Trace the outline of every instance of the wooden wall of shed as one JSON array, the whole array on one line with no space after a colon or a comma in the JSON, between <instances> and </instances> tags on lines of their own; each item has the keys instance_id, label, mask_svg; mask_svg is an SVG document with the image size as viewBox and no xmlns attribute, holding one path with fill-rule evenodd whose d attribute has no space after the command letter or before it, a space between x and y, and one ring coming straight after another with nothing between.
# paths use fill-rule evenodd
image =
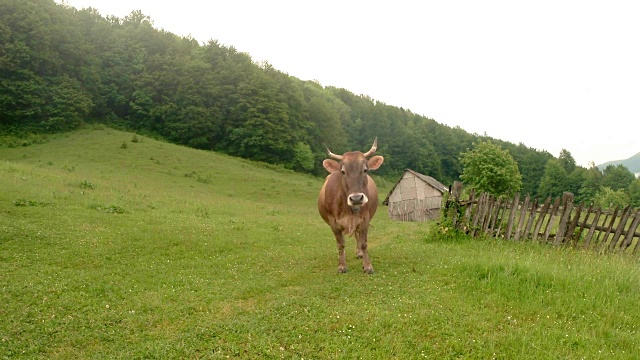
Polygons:
<instances>
[{"instance_id":1,"label":"wooden wall of shed","mask_svg":"<svg viewBox=\"0 0 640 360\"><path fill-rule=\"evenodd\" d=\"M438 197L433 197L422 199L418 199L395 202L389 202L388 211L390 219L404 221L415 221L420 222L428 220L434 220L439 218L442 201L442 196Z\"/></svg>"}]
</instances>

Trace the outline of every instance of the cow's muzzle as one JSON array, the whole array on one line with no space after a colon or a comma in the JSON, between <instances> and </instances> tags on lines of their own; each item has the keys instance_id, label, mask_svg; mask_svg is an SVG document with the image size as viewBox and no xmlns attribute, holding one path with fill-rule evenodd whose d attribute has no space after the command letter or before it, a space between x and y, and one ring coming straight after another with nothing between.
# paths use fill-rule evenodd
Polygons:
<instances>
[{"instance_id":1,"label":"cow's muzzle","mask_svg":"<svg viewBox=\"0 0 640 360\"><path fill-rule=\"evenodd\" d=\"M353 193L355 194L350 194L348 197L348 205L352 207L356 207L357 208L364 205L368 202L368 200L367 196L363 193Z\"/></svg>"}]
</instances>

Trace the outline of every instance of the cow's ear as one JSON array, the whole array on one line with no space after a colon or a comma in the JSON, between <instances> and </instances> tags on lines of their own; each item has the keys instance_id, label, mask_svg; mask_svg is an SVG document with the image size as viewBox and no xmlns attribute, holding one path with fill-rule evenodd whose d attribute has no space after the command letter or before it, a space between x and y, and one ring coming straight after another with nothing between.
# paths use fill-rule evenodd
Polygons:
<instances>
[{"instance_id":1,"label":"cow's ear","mask_svg":"<svg viewBox=\"0 0 640 360\"><path fill-rule=\"evenodd\" d=\"M340 165L337 161L329 159L325 159L323 162L323 167L330 173L331 173L342 170Z\"/></svg>"},{"instance_id":2,"label":"cow's ear","mask_svg":"<svg viewBox=\"0 0 640 360\"><path fill-rule=\"evenodd\" d=\"M368 168L371 170L375 170L379 168L382 164L384 160L385 159L381 156L374 156L368 160Z\"/></svg>"}]
</instances>

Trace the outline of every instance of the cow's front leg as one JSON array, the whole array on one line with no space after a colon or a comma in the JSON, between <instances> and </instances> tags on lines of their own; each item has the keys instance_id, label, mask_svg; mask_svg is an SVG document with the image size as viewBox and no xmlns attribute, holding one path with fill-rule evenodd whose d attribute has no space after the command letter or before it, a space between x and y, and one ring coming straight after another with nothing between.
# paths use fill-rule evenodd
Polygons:
<instances>
[{"instance_id":1,"label":"cow's front leg","mask_svg":"<svg viewBox=\"0 0 640 360\"><path fill-rule=\"evenodd\" d=\"M344 236L341 229L333 229L336 240L338 251L338 263L339 261L338 270L339 273L347 273L347 268L345 254L345 241Z\"/></svg>"},{"instance_id":2,"label":"cow's front leg","mask_svg":"<svg viewBox=\"0 0 640 360\"><path fill-rule=\"evenodd\" d=\"M357 237L358 239L357 244L362 255L363 263L363 267L364 271L368 274L373 274L374 271L368 254L368 241L367 237L368 229L364 228L366 229L360 231Z\"/></svg>"}]
</instances>

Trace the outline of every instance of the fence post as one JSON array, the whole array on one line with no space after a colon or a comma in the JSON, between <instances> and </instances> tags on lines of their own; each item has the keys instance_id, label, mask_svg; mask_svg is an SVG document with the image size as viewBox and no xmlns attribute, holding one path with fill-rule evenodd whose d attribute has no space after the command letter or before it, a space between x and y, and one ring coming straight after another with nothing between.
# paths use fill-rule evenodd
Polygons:
<instances>
[{"instance_id":1,"label":"fence post","mask_svg":"<svg viewBox=\"0 0 640 360\"><path fill-rule=\"evenodd\" d=\"M469 197L465 212L463 219L464 224L467 228L467 231L470 226L471 220L471 215L472 207L475 200L476 202L475 195L475 189L472 189Z\"/></svg>"},{"instance_id":2,"label":"fence post","mask_svg":"<svg viewBox=\"0 0 640 360\"><path fill-rule=\"evenodd\" d=\"M552 199L550 195L546 200L539 214L539 216L536 222L532 236L532 241L537 241L539 234L540 229L542 225L544 219L551 205L551 203ZM536 213L532 211L533 216Z\"/></svg>"},{"instance_id":3,"label":"fence post","mask_svg":"<svg viewBox=\"0 0 640 360\"><path fill-rule=\"evenodd\" d=\"M614 224L621 206L617 205L609 221L609 225L606 228L603 238L598 245L599 249L599 250L606 251L606 247L608 243L608 238L611 232L613 225ZM603 225L605 225L607 221L607 216L609 215L608 212L606 217L605 215L605 221L604 219ZM598 239L599 241L599 237L598 235Z\"/></svg>"},{"instance_id":4,"label":"fence post","mask_svg":"<svg viewBox=\"0 0 640 360\"><path fill-rule=\"evenodd\" d=\"M558 227L555 238L554 245L558 245L562 244L565 238L565 235L569 218L573 209L573 199L574 195L570 192L563 192L562 202L563 210Z\"/></svg>"},{"instance_id":5,"label":"fence post","mask_svg":"<svg viewBox=\"0 0 640 360\"><path fill-rule=\"evenodd\" d=\"M451 192L452 197L457 201L458 199L459 201L462 191L462 183L458 181L454 181L453 186Z\"/></svg>"},{"instance_id":6,"label":"fence post","mask_svg":"<svg viewBox=\"0 0 640 360\"><path fill-rule=\"evenodd\" d=\"M614 250L625 227L628 221L630 215L631 209L631 205L629 205L624 209L622 217L618 224L618 226L611 241L609 246L609 250Z\"/></svg>"},{"instance_id":7,"label":"fence post","mask_svg":"<svg viewBox=\"0 0 640 360\"><path fill-rule=\"evenodd\" d=\"M494 195L489 195L488 197L488 201L486 211L483 215L485 215L484 222L483 221L482 229L483 233L488 234L490 222L491 221L493 210L494 212L495 201L496 199L492 196Z\"/></svg>"},{"instance_id":8,"label":"fence post","mask_svg":"<svg viewBox=\"0 0 640 360\"><path fill-rule=\"evenodd\" d=\"M574 237L574 233L578 225L582 212L584 204L582 202L575 210L575 217L569 222L568 222L565 239L564 241L572 241L572 244L575 245L577 240L575 239L579 239L579 235ZM578 233L582 232L578 228Z\"/></svg>"},{"instance_id":9,"label":"fence post","mask_svg":"<svg viewBox=\"0 0 640 360\"><path fill-rule=\"evenodd\" d=\"M454 199L449 204L448 212L447 216L451 218L453 228L457 228L459 212L458 210L460 197L462 192L462 183L458 181L454 181L450 196Z\"/></svg>"},{"instance_id":10,"label":"fence post","mask_svg":"<svg viewBox=\"0 0 640 360\"><path fill-rule=\"evenodd\" d=\"M585 249L589 248L592 239L595 233L596 228L597 228L600 217L602 213L602 209L601 208L597 208L593 221L584 240L584 247ZM593 204L587 214L587 216L585 222L585 227L589 216L589 215L593 207ZM594 240L594 245L597 241L597 238L595 242Z\"/></svg>"},{"instance_id":11,"label":"fence post","mask_svg":"<svg viewBox=\"0 0 640 360\"><path fill-rule=\"evenodd\" d=\"M554 200L553 206L549 212L550 215L544 231L544 235L542 241L546 243L548 240L550 233L551 227L553 226L554 220L555 217L560 205L561 198L557 197L555 201Z\"/></svg>"},{"instance_id":12,"label":"fence post","mask_svg":"<svg viewBox=\"0 0 640 360\"><path fill-rule=\"evenodd\" d=\"M514 221L516 214L518 210L520 193L516 193L515 197L513 200L508 220L507 229L505 237L505 239L511 239L512 231L512 230L514 226Z\"/></svg>"},{"instance_id":13,"label":"fence post","mask_svg":"<svg viewBox=\"0 0 640 360\"><path fill-rule=\"evenodd\" d=\"M637 210L634 216L634 219L632 223L627 231L627 233L621 245L621 250L624 250L623 251L628 248L631 244L632 243L636 228L637 228L640 223L640 210ZM638 246L637 244L636 247Z\"/></svg>"},{"instance_id":14,"label":"fence post","mask_svg":"<svg viewBox=\"0 0 640 360\"><path fill-rule=\"evenodd\" d=\"M484 208L487 195L486 193L481 193L476 203L476 210L474 213L471 229L472 229L472 235L475 237L479 230L478 229L482 226L482 222L481 218L483 215Z\"/></svg>"},{"instance_id":15,"label":"fence post","mask_svg":"<svg viewBox=\"0 0 640 360\"><path fill-rule=\"evenodd\" d=\"M514 240L519 240L521 236L523 227L524 227L527 211L530 199L530 195L528 194L527 194L521 208L520 215L517 221L517 225Z\"/></svg>"},{"instance_id":16,"label":"fence post","mask_svg":"<svg viewBox=\"0 0 640 360\"><path fill-rule=\"evenodd\" d=\"M523 236L522 237L523 240L532 239L532 235L531 231L535 218L537 212L538 204L538 199L534 198L534 201L529 212L529 218L526 225Z\"/></svg>"}]
</instances>

